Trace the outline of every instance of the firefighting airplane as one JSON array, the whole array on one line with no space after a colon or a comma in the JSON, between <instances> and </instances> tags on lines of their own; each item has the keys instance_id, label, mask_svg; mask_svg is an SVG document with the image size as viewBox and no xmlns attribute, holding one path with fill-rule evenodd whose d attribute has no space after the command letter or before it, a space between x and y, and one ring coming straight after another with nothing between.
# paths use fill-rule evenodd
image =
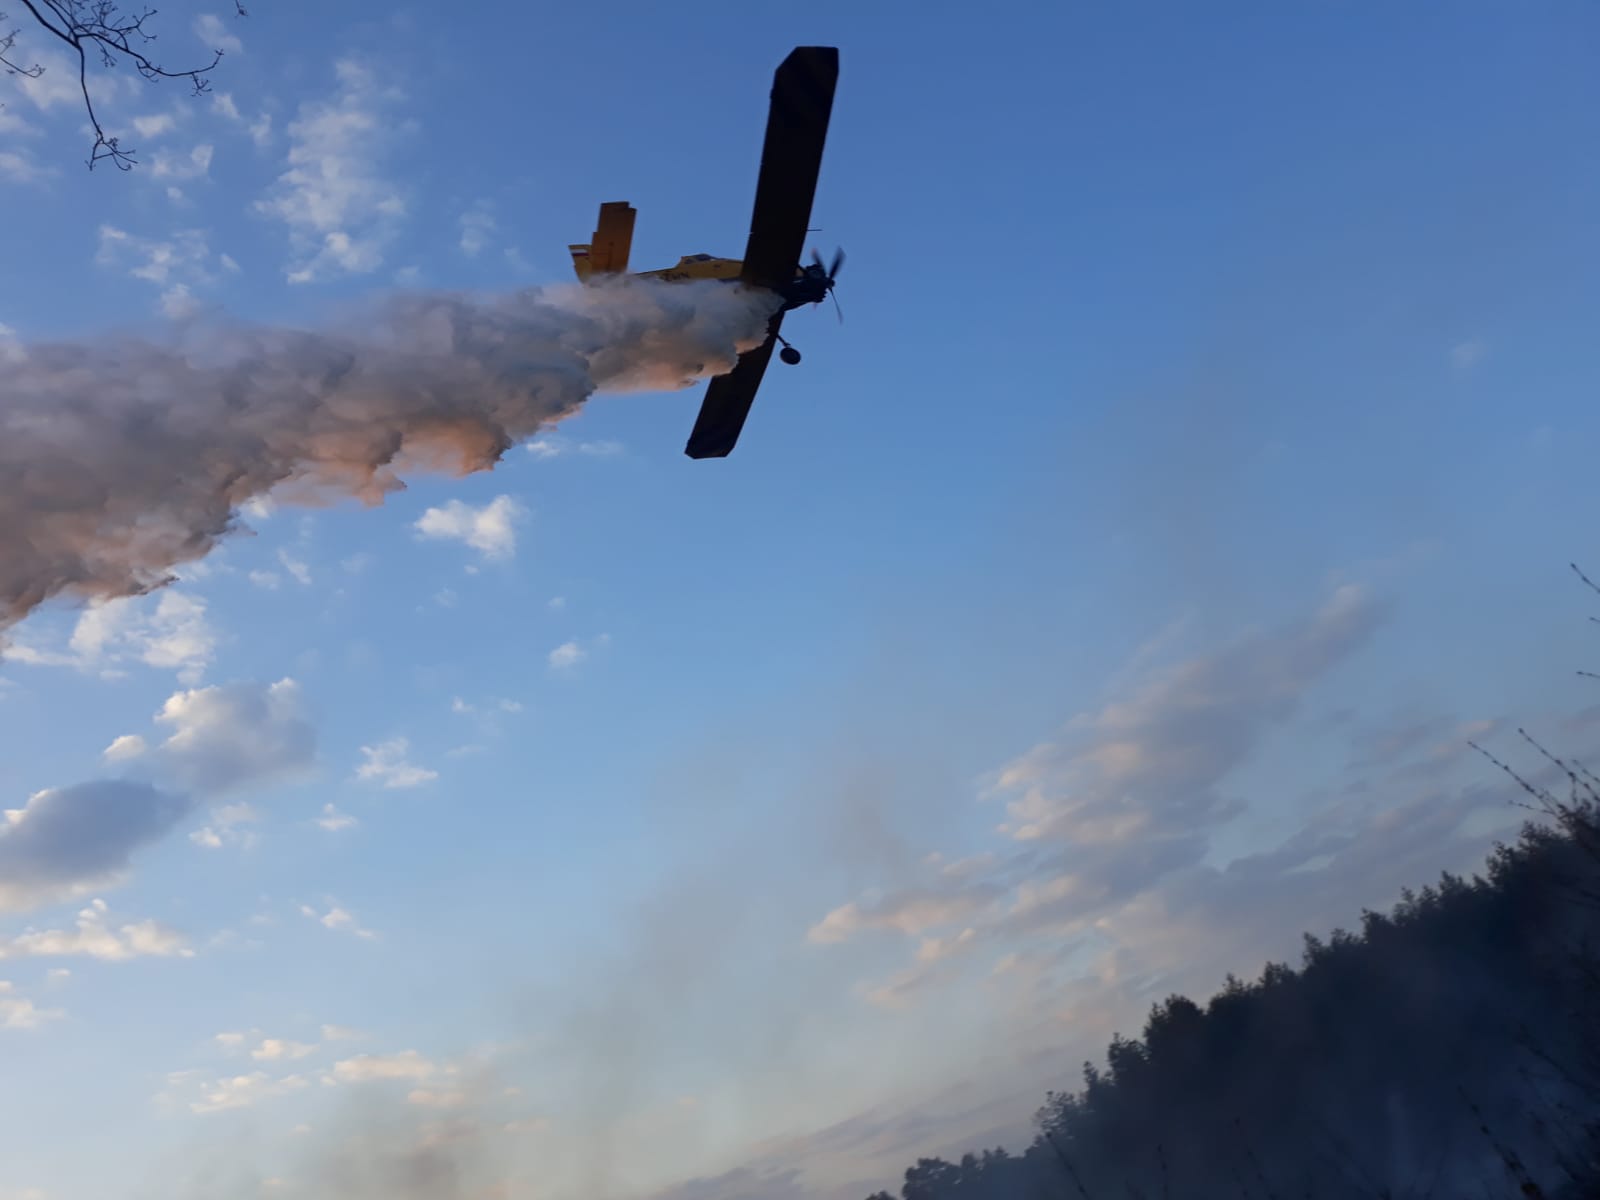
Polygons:
<instances>
[{"instance_id":1,"label":"firefighting airplane","mask_svg":"<svg viewBox=\"0 0 1600 1200\"><path fill-rule=\"evenodd\" d=\"M675 266L632 275L663 280L716 279L777 292L784 302L770 320L766 342L740 356L732 372L712 378L684 452L692 458L726 457L736 445L776 343L783 362L796 365L802 356L779 332L784 313L805 304L819 304L831 295L844 256L841 250L827 266L815 251L809 266L801 263L838 74L838 50L834 47L797 47L775 72L750 232L742 260L699 254L682 256ZM602 203L591 243L569 245L575 271L581 282L627 273L636 210L627 202Z\"/></svg>"}]
</instances>

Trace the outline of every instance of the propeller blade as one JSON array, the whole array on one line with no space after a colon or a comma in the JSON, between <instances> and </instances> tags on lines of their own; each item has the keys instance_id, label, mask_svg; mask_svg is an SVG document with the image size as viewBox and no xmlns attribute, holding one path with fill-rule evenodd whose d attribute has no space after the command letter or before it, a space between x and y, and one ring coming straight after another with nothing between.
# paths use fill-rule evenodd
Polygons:
<instances>
[{"instance_id":1,"label":"propeller blade","mask_svg":"<svg viewBox=\"0 0 1600 1200\"><path fill-rule=\"evenodd\" d=\"M812 263L819 269L823 267L823 261L820 252L817 248L813 247L812 252Z\"/></svg>"},{"instance_id":2,"label":"propeller blade","mask_svg":"<svg viewBox=\"0 0 1600 1200\"><path fill-rule=\"evenodd\" d=\"M830 279L837 277L839 271L845 260L845 254L842 248L837 248L832 264L829 268L827 274Z\"/></svg>"},{"instance_id":3,"label":"propeller blade","mask_svg":"<svg viewBox=\"0 0 1600 1200\"><path fill-rule=\"evenodd\" d=\"M830 296L834 302L839 323L843 325L842 309L840 306L834 289L831 286L828 290Z\"/></svg>"}]
</instances>

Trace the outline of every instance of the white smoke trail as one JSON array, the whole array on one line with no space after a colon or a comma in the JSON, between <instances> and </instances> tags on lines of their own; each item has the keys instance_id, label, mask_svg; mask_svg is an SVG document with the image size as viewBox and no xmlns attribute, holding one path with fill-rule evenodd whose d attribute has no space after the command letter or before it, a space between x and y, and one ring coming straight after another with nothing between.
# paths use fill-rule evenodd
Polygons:
<instances>
[{"instance_id":1,"label":"white smoke trail","mask_svg":"<svg viewBox=\"0 0 1600 1200\"><path fill-rule=\"evenodd\" d=\"M409 468L467 473L490 469L517 442L573 413L597 390L670 390L731 369L739 352L760 343L776 296L710 281L667 284L631 279L615 286L535 289L487 299L451 294L412 294L388 300L356 328L317 332L270 328L193 326L167 346L132 339L7 346L0 378L0 634L52 596L110 598L144 593L172 581L172 568L203 556L236 524L239 506L270 491L286 502L314 503L344 495L379 504Z\"/></svg>"}]
</instances>

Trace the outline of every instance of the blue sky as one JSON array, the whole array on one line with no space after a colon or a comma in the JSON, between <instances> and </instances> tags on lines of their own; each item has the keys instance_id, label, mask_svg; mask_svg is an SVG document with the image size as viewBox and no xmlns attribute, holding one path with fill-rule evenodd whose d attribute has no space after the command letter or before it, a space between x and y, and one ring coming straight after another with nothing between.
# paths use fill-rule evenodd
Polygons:
<instances>
[{"instance_id":1,"label":"blue sky","mask_svg":"<svg viewBox=\"0 0 1600 1200\"><path fill-rule=\"evenodd\" d=\"M788 318L805 364L773 367L734 456L694 463L680 453L702 389L601 395L482 474L414 475L382 504L251 505L247 526L156 594L92 607L52 601L14 628L0 668L0 808L65 813L48 838L0 832L0 1197L567 1196L865 1196L920 1154L1026 1139L1032 1109L1169 990L1208 991L1445 869L1470 868L1519 815L1465 739L1515 754L1518 722L1572 752L1596 748L1592 601L1566 567L1594 557L1598 104L1592 8L1458 4L1446 15L1371 6L987 5L621 6L603 21L579 5L345 6L316 18L264 0L241 22L222 6L164 5L158 47L171 62L227 44L212 96L104 83L103 114L141 154L134 172L84 171L82 116L56 71L4 98L0 160L10 225L0 312L11 362L40 342L170 337L174 318L323 327L394 291L561 285L603 199L636 204L635 266L742 251L772 70L794 44L838 44L842 72L814 216L820 247L846 246L842 328L825 309ZM103 870L130 812L172 794L182 815Z\"/></svg>"}]
</instances>

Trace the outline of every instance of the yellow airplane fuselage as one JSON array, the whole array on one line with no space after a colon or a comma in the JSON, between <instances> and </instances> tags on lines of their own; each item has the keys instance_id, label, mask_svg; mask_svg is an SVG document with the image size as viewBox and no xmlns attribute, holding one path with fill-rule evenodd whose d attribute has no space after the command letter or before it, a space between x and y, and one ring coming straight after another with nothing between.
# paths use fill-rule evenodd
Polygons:
<instances>
[{"instance_id":1,"label":"yellow airplane fuselage","mask_svg":"<svg viewBox=\"0 0 1600 1200\"><path fill-rule=\"evenodd\" d=\"M666 281L701 279L733 280L738 278L742 269L742 261L703 254L682 256L675 266L656 270L632 273L638 277L651 278Z\"/></svg>"},{"instance_id":2,"label":"yellow airplane fuselage","mask_svg":"<svg viewBox=\"0 0 1600 1200\"><path fill-rule=\"evenodd\" d=\"M601 205L597 227L590 243L569 245L575 271L580 281L587 282L597 276L628 275L665 281L676 281L700 279L737 280L742 270L742 261L705 254L684 255L675 266L655 270L631 273L627 270L636 211L628 202L609 202Z\"/></svg>"}]
</instances>

